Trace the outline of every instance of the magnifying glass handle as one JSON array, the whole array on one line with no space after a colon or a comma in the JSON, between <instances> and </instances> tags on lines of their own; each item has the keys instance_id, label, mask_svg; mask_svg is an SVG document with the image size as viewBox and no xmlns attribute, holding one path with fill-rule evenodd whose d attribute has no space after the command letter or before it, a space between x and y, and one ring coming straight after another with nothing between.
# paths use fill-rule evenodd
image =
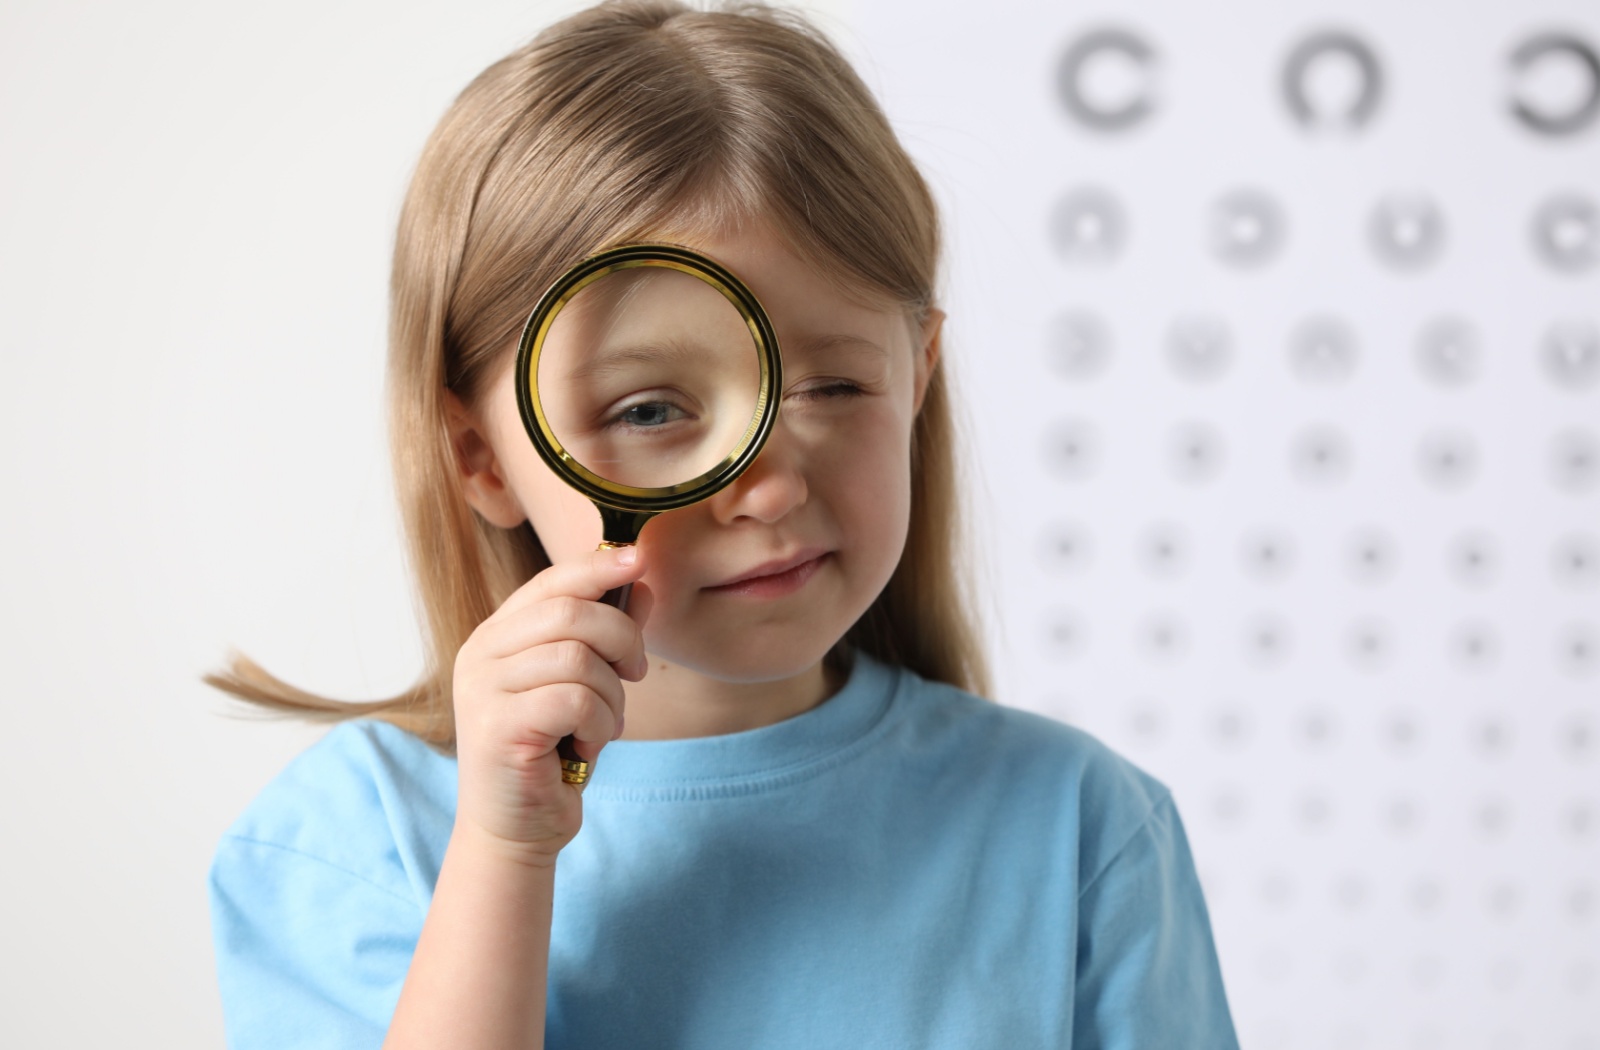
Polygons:
<instances>
[{"instance_id":1,"label":"magnifying glass handle","mask_svg":"<svg viewBox=\"0 0 1600 1050\"><path fill-rule=\"evenodd\" d=\"M599 601L603 604L612 606L625 613L627 612L633 584L631 582L606 592Z\"/></svg>"},{"instance_id":2,"label":"magnifying glass handle","mask_svg":"<svg viewBox=\"0 0 1600 1050\"><path fill-rule=\"evenodd\" d=\"M573 736L567 735L559 741L557 749L562 769L562 778L565 783L579 785L586 783L592 771L591 763L584 761L575 749ZM624 612L627 610L633 584L631 582L607 592L599 599L602 604L610 605Z\"/></svg>"}]
</instances>

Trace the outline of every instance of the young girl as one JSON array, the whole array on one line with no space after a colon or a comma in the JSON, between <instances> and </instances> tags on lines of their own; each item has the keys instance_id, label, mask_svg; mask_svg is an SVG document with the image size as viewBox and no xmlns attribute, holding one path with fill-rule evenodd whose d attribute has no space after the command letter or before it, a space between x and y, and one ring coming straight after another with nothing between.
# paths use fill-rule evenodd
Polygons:
<instances>
[{"instance_id":1,"label":"young girl","mask_svg":"<svg viewBox=\"0 0 1600 1050\"><path fill-rule=\"evenodd\" d=\"M1165 787L1080 731L982 699L986 675L961 571L952 434L935 295L940 229L928 190L868 92L833 47L794 16L751 5L696 12L672 0L622 0L570 17L484 72L460 95L427 144L406 200L396 244L389 385L398 491L428 622L433 657L419 685L393 700L344 705L291 688L242 658L210 682L259 704L343 722L288 766L222 838L209 875L218 968L231 1047L603 1048L896 1047L1235 1047L1205 906L1179 817ZM744 280L775 322L785 377L777 427L749 470L709 500L656 517L633 549L597 552L598 513L543 466L518 418L513 365L519 332L539 294L572 263L608 246L649 239L705 252ZM585 786L564 784L555 747L569 733L594 772ZM627 614L596 600L629 581L637 585Z\"/></svg>"}]
</instances>

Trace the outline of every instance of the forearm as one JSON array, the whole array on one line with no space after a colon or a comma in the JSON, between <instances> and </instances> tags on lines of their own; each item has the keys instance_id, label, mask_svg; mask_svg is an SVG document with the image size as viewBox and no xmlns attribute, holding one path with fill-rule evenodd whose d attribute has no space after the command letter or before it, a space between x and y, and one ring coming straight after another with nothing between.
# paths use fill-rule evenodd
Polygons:
<instances>
[{"instance_id":1,"label":"forearm","mask_svg":"<svg viewBox=\"0 0 1600 1050\"><path fill-rule=\"evenodd\" d=\"M531 865L498 848L481 833L474 834L458 826L447 849L436 888L384 1046L384 1050L432 1050L446 1046L468 1050L540 1050L543 1045L549 941L552 911L554 868Z\"/></svg>"}]
</instances>

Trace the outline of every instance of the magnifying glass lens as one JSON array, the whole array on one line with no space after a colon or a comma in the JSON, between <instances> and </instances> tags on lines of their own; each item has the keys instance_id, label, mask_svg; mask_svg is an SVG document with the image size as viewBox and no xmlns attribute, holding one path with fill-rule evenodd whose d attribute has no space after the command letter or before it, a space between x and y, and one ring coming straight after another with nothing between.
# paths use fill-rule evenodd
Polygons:
<instances>
[{"instance_id":1,"label":"magnifying glass lens","mask_svg":"<svg viewBox=\"0 0 1600 1050\"><path fill-rule=\"evenodd\" d=\"M564 303L552 321L537 362L538 395L551 433L568 456L597 477L624 487L659 489L684 484L715 468L736 452L757 420L761 381L760 349L743 315L723 293L705 280L669 267L646 266L613 270L583 286Z\"/></svg>"}]
</instances>

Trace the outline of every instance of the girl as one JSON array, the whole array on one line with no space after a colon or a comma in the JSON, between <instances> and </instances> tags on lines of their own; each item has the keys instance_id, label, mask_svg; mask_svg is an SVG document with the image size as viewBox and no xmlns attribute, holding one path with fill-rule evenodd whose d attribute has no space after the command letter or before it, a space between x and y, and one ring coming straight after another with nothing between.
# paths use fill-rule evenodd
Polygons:
<instances>
[{"instance_id":1,"label":"girl","mask_svg":"<svg viewBox=\"0 0 1600 1050\"><path fill-rule=\"evenodd\" d=\"M950 1047L1235 1047L1205 906L1179 818L1166 788L1080 731L983 700L985 670L960 572L953 442L935 293L940 228L928 190L868 92L833 47L795 16L748 4L698 12L671 0L620 0L568 18L486 71L455 101L426 146L402 211L393 272L390 391L397 484L429 628L433 659L417 687L388 701L341 704L289 687L242 658L209 682L262 705L343 722L287 767L222 838L209 877L220 982L231 1047ZM511 362L530 304L571 263L610 245L644 240L677 242L710 255L748 283L772 317L785 359L781 414L763 453L743 476L708 500L655 518L634 550L595 552L599 515L542 465L518 419ZM583 787L563 783L555 747L569 733L595 772ZM629 581L637 584L628 614L595 600Z\"/></svg>"}]
</instances>

